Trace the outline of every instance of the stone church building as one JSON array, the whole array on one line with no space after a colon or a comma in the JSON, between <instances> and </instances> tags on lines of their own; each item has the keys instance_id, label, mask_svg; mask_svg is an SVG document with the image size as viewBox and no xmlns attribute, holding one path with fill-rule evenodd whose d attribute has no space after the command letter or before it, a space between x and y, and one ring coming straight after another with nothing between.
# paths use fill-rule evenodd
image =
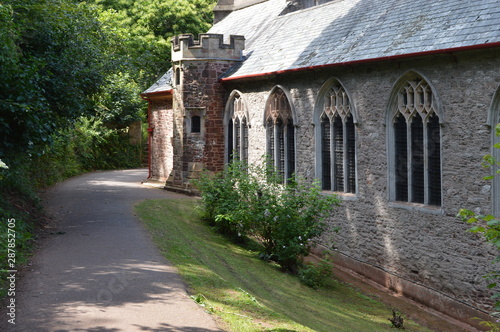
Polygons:
<instances>
[{"instance_id":1,"label":"stone church building","mask_svg":"<svg viewBox=\"0 0 500 332\"><path fill-rule=\"evenodd\" d=\"M319 247L335 251L336 263L370 279L391 290L472 324L471 317L484 317L492 308L483 275L496 267L491 263L497 252L476 235L465 231L469 226L455 216L460 208L468 208L482 214L500 214L500 179L483 180L491 171L480 166L485 154L500 155L492 146L495 141L494 128L500 119L500 0L467 1L459 0L220 0L214 10L214 25L206 34L177 36L172 41L172 68L141 96L149 102L149 122L150 180L163 182L167 189L191 192L190 181L203 169L218 171L235 158L258 164L268 154L284 180L294 172L310 180L319 179L325 193L336 193L343 201L331 221L342 228L332 244L327 236L319 241Z\"/></svg>"}]
</instances>

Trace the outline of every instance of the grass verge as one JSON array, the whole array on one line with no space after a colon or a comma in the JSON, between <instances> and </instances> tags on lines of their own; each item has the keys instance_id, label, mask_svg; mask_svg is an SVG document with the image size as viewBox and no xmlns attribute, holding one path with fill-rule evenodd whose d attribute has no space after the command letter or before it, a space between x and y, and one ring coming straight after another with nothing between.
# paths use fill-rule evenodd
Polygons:
<instances>
[{"instance_id":1,"label":"grass verge","mask_svg":"<svg viewBox=\"0 0 500 332\"><path fill-rule=\"evenodd\" d=\"M139 203L136 207L136 211L152 235L154 241L166 258L175 265L187 284L194 300L215 316L225 330L242 332L253 331L389 331L394 329L388 319L392 317L392 311L382 304L344 284L332 279L328 281L326 287L315 290L301 284L297 277L281 272L278 266L267 263L259 259L254 244L243 246L233 244L220 235L215 233L201 220L195 208L199 204L197 199L182 199L180 200L150 200ZM409 321L405 321L406 331L429 331Z\"/></svg>"}]
</instances>

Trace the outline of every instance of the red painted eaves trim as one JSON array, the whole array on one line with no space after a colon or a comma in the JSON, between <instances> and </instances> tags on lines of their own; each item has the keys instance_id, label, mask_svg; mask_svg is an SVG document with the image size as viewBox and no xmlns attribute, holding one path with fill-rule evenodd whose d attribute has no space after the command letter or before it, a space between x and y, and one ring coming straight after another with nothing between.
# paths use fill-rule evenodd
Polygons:
<instances>
[{"instance_id":1,"label":"red painted eaves trim","mask_svg":"<svg viewBox=\"0 0 500 332\"><path fill-rule=\"evenodd\" d=\"M306 71L312 71L322 69L345 66L350 66L367 63L377 62L390 61L415 57L419 57L440 54L448 54L472 50L486 49L489 48L500 47L500 42L492 42L494 43L489 43L467 46L443 49L410 53L381 57L357 60L352 61L335 63L289 69L269 72L245 75L222 78L221 81L231 81L243 79L257 78L261 77Z\"/></svg>"}]
</instances>

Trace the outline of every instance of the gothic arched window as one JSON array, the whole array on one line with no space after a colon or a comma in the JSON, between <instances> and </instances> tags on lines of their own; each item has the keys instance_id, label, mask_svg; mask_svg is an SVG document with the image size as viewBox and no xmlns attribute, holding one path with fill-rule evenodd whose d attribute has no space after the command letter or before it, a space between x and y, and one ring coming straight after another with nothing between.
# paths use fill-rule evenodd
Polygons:
<instances>
[{"instance_id":1,"label":"gothic arched window","mask_svg":"<svg viewBox=\"0 0 500 332\"><path fill-rule=\"evenodd\" d=\"M239 160L247 162L248 160L248 129L249 125L245 106L243 99L239 93L235 92L230 98L228 106L229 106L229 112L227 128L227 159L229 163L236 158Z\"/></svg>"},{"instance_id":2,"label":"gothic arched window","mask_svg":"<svg viewBox=\"0 0 500 332\"><path fill-rule=\"evenodd\" d=\"M320 151L319 156L321 159L320 165L321 167L320 172L322 189L346 193L356 193L356 158L355 135L355 125L348 96L343 87L337 81L324 93L320 95L320 115L319 119L320 129Z\"/></svg>"},{"instance_id":3,"label":"gothic arched window","mask_svg":"<svg viewBox=\"0 0 500 332\"><path fill-rule=\"evenodd\" d=\"M265 115L265 119L267 146L267 153L283 183L287 179L291 178L295 170L295 131L290 103L284 91L280 88L276 88L270 96L266 104Z\"/></svg>"},{"instance_id":4,"label":"gothic arched window","mask_svg":"<svg viewBox=\"0 0 500 332\"><path fill-rule=\"evenodd\" d=\"M396 201L419 203L429 205L441 206L441 144L440 119L434 95L430 86L423 78L417 77L405 81L399 86L390 109L390 114L388 126L389 134L389 143L390 199Z\"/></svg>"}]
</instances>

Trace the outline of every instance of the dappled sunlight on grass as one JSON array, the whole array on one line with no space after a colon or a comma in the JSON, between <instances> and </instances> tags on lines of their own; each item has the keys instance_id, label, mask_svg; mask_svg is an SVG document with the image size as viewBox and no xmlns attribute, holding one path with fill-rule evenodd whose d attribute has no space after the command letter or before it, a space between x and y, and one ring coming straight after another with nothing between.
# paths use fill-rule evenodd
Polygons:
<instances>
[{"instance_id":1,"label":"dappled sunlight on grass","mask_svg":"<svg viewBox=\"0 0 500 332\"><path fill-rule=\"evenodd\" d=\"M205 308L222 319L225 323L224 329L232 331L391 331L390 321L391 310L380 303L333 279L328 281L326 287L315 290L300 283L297 277L284 273L275 265L259 260L257 251L251 249L256 246L233 244L220 235L215 233L202 221L194 210L197 200L159 200L142 202L136 208L139 215L147 226L153 237L155 242L167 259L175 265L186 282L190 293L203 299ZM405 321L407 331L426 331L410 322Z\"/></svg>"}]
</instances>

